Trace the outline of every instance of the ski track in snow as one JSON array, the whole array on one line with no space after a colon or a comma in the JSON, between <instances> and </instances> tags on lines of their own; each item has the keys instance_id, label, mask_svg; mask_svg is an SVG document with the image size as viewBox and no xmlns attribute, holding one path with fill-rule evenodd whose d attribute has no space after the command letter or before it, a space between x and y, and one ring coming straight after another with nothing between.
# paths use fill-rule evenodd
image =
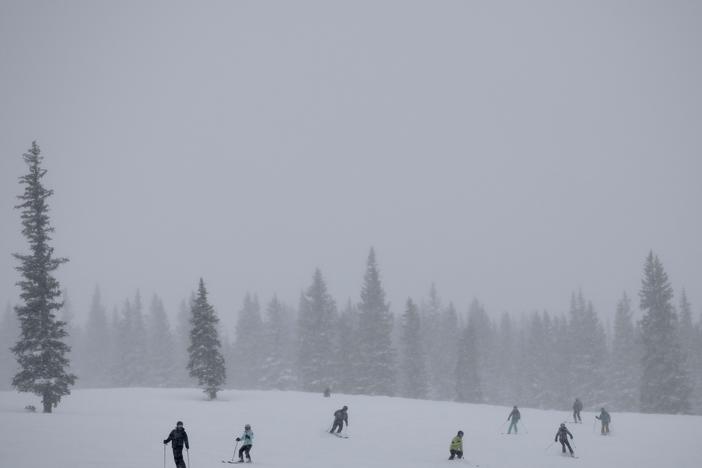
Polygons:
<instances>
[{"instance_id":1,"label":"ski track in snow","mask_svg":"<svg viewBox=\"0 0 702 468\"><path fill-rule=\"evenodd\" d=\"M576 459L561 456L559 443L551 444L559 424L570 419L570 411L549 411L520 408L522 416L519 435L506 435L501 425L512 408L396 398L340 395L324 398L320 394L270 391L222 391L217 401L207 401L199 389L77 389L61 403L52 415L23 412L25 404L42 407L34 395L0 391L0 468L88 468L103 467L142 468L163 466L163 441L178 420L183 420L191 443L190 458L193 468L232 466L221 461L231 459L236 437L240 435L245 423L250 423L255 434L252 456L254 466L296 468L391 468L422 468L442 466L493 468L543 468L576 466L580 468L690 468L702 466L702 417L619 413L612 409L611 436L599 436L599 423L593 425L595 412L582 412L583 424L566 423L574 436ZM334 410L349 405L349 439L335 437L319 429L332 424ZM450 440L459 429L464 431L464 461L447 461ZM166 467L174 467L170 444L166 449Z\"/></svg>"}]
</instances>

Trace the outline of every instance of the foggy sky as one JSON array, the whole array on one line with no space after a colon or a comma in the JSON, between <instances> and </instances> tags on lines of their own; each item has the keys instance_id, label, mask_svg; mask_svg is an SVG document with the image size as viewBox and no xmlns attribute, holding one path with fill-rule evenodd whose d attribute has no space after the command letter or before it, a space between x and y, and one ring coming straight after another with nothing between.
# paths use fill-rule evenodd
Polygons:
<instances>
[{"instance_id":1,"label":"foggy sky","mask_svg":"<svg viewBox=\"0 0 702 468\"><path fill-rule=\"evenodd\" d=\"M641 269L650 248L659 255L677 292L684 286L697 313L702 305L702 180L702 3L680 1L638 2L475 2L471 1L319 2L27 2L3 0L0 11L0 306L18 297L16 263L10 253L25 251L15 197L22 191L16 179L26 171L20 155L37 139L46 159L56 254L71 258L57 273L79 314L83 314L97 283L108 306L119 305L139 287L146 301L156 291L172 312L204 276L215 308L225 320L239 308L245 291L255 292L265 304L273 293L293 306L319 266L339 304L358 299L368 249L374 245L393 312L401 313L408 295L419 301L434 281L444 302L453 301L461 312L475 296L492 312L567 311L571 292L580 288L605 318L625 289L638 305Z\"/></svg>"}]
</instances>

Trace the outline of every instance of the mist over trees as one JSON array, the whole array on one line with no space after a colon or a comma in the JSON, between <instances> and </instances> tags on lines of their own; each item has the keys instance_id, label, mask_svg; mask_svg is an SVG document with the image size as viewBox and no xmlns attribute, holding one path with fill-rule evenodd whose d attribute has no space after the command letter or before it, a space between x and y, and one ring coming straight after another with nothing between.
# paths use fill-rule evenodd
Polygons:
<instances>
[{"instance_id":1,"label":"mist over trees","mask_svg":"<svg viewBox=\"0 0 702 468\"><path fill-rule=\"evenodd\" d=\"M0 319L0 343L15 343L0 349L0 389L12 388L41 395L45 412L50 412L77 381L80 387L166 387L199 385L212 400L222 388L321 391L328 387L337 392L548 408L567 409L578 396L588 408L606 407L613 411L702 414L702 317L696 319L684 288L677 299L661 261L651 251L646 258L642 274L638 314L626 292L611 310L597 311L581 289L571 293L568 312L537 311L516 317L504 312L497 321L476 298L464 312L442 299L434 283L419 303L408 297L403 309L393 311L387 300L375 251L370 248L357 302L349 298L340 312L320 269L313 271L311 284L301 293L297 309L272 296L263 309L256 294L246 293L233 330L224 330L213 307L208 301L204 280L175 313L169 314L159 296L150 297L146 311L139 291L108 313L96 286L84 324L79 324L67 293L61 291L53 273L66 259L53 257L47 200L54 192L43 188L40 149L35 143L24 157L30 172L19 180L25 187L21 202L23 233L29 242L30 254L14 254L20 262L20 305L8 305ZM612 317L606 328L600 317Z\"/></svg>"}]
</instances>

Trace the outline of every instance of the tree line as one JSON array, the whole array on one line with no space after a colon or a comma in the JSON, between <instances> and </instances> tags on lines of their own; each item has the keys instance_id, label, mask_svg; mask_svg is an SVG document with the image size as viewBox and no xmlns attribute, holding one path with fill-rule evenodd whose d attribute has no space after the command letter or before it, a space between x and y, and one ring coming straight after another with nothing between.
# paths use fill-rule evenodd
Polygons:
<instances>
[{"instance_id":1,"label":"tree line","mask_svg":"<svg viewBox=\"0 0 702 468\"><path fill-rule=\"evenodd\" d=\"M255 293L244 296L234 330L222 330L215 308L208 302L205 282L201 279L195 292L181 304L173 323L157 295L145 306L139 292L108 314L96 288L85 324L76 324L71 306L51 273L66 259L52 257L47 199L52 194L41 185L40 149L34 144L25 157L30 172L19 181L26 187L21 199L23 231L29 242L30 254L16 256L20 262L21 303L7 310L0 324L0 343L15 343L12 348L0 350L0 384L41 395L47 412L75 385L86 387L152 386L157 387L201 386L211 399L223 388L296 390L320 392L329 387L335 392L564 409L578 396L590 408L605 406L615 410L666 413L702 413L702 320L693 321L692 307L682 289L676 304L672 287L660 260L651 251L645 259L638 302L623 294L614 311L613 324L604 323L582 291L572 293L568 312L557 314L541 311L518 317L505 313L496 320L477 299L464 311L457 311L451 302L445 304L433 284L420 300L408 299L402 310L392 313L387 302L374 249L370 250L358 300L339 305L329 292L323 273L317 268L295 307L272 297L262 306ZM640 320L634 320L636 306L641 312Z\"/></svg>"}]
</instances>

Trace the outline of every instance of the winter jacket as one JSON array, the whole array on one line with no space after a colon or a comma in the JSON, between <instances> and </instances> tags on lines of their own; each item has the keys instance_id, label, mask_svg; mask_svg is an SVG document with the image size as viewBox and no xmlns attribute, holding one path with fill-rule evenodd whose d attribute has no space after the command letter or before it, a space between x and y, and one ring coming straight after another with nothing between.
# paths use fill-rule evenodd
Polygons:
<instances>
[{"instance_id":1,"label":"winter jacket","mask_svg":"<svg viewBox=\"0 0 702 468\"><path fill-rule=\"evenodd\" d=\"M567 438L569 435L572 440L573 436L566 427L559 427L559 428L554 439L554 441L558 441L557 440L562 442L567 441Z\"/></svg>"},{"instance_id":2,"label":"winter jacket","mask_svg":"<svg viewBox=\"0 0 702 468\"><path fill-rule=\"evenodd\" d=\"M602 421L603 423L607 424L611 421L611 417L607 411L603 410L602 410L600 414L600 416L596 416L596 419L598 419Z\"/></svg>"},{"instance_id":3,"label":"winter jacket","mask_svg":"<svg viewBox=\"0 0 702 468\"><path fill-rule=\"evenodd\" d=\"M253 432L249 429L244 431L244 433L236 440L242 442L242 446L248 446L252 445L253 440L254 436Z\"/></svg>"},{"instance_id":4,"label":"winter jacket","mask_svg":"<svg viewBox=\"0 0 702 468\"><path fill-rule=\"evenodd\" d=\"M576 399L573 405L573 410L576 411L580 411L583 409L583 405L581 401L578 399Z\"/></svg>"},{"instance_id":5,"label":"winter jacket","mask_svg":"<svg viewBox=\"0 0 702 468\"><path fill-rule=\"evenodd\" d=\"M519 421L521 417L520 413L518 409L513 409L509 416L508 415L508 420L512 419L511 420L512 422L516 422Z\"/></svg>"},{"instance_id":6,"label":"winter jacket","mask_svg":"<svg viewBox=\"0 0 702 468\"><path fill-rule=\"evenodd\" d=\"M453 438L451 442L450 449L451 450L463 451L462 441L462 437L461 437L457 435Z\"/></svg>"},{"instance_id":7,"label":"winter jacket","mask_svg":"<svg viewBox=\"0 0 702 468\"><path fill-rule=\"evenodd\" d=\"M178 427L172 430L166 440L164 440L164 444L169 443L167 442L172 441L172 447L175 449L182 449L184 444L186 449L189 449L189 443L187 434L183 427Z\"/></svg>"},{"instance_id":8,"label":"winter jacket","mask_svg":"<svg viewBox=\"0 0 702 468\"><path fill-rule=\"evenodd\" d=\"M336 411L335 410L334 415L335 421L344 422L348 425L348 414L347 410L341 409L340 409Z\"/></svg>"}]
</instances>

